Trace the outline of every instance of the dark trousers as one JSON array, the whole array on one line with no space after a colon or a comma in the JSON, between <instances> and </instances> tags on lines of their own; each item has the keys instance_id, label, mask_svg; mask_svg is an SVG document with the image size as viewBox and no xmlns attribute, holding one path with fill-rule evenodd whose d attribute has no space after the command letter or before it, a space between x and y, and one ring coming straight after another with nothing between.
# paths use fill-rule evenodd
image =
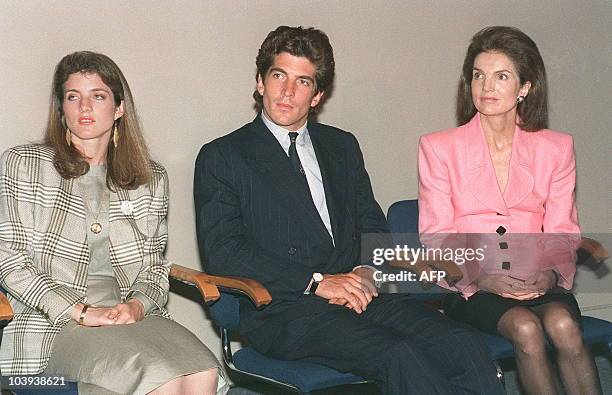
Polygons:
<instances>
[{"instance_id":1,"label":"dark trousers","mask_svg":"<svg viewBox=\"0 0 612 395\"><path fill-rule=\"evenodd\" d=\"M280 302L269 311L260 313L266 316L264 320L257 319L260 325L245 334L257 349L258 343L266 344L265 353L271 357L288 360L302 359L323 364L344 372L350 372L378 383L383 394L503 394L504 390L497 378L495 368L486 351L481 335L465 325L457 323L406 295L384 294L373 300L364 312L360 315L344 307L330 304L326 300L313 295L306 296L295 302ZM269 343L270 335L275 340Z\"/></svg>"}]
</instances>

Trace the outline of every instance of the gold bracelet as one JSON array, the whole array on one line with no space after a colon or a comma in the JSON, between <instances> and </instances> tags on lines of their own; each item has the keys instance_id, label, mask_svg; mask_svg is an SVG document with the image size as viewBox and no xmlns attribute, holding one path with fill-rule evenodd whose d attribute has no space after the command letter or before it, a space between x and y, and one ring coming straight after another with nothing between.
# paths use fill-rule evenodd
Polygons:
<instances>
[{"instance_id":1,"label":"gold bracelet","mask_svg":"<svg viewBox=\"0 0 612 395\"><path fill-rule=\"evenodd\" d=\"M79 322L78 320L79 325L83 325L86 314L87 311L90 306L89 304L84 304L84 305L79 317Z\"/></svg>"}]
</instances>

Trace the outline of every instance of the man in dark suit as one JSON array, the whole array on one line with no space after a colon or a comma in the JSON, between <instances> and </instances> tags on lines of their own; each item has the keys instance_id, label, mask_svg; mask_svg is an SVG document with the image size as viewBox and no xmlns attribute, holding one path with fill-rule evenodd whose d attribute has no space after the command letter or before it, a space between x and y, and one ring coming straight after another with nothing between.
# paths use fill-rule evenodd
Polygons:
<instances>
[{"instance_id":1,"label":"man in dark suit","mask_svg":"<svg viewBox=\"0 0 612 395\"><path fill-rule=\"evenodd\" d=\"M502 393L494 369L477 334L403 295L378 295L371 268L359 265L362 233L387 233L385 218L374 196L358 143L352 134L330 126L307 122L309 113L318 105L333 81L334 67L333 52L327 36L319 30L281 26L267 36L257 55L257 87L254 96L263 109L253 122L204 146L197 157L195 176L195 194L198 240L207 272L212 274L244 276L258 280L270 291L274 301L260 312L248 303L241 304L241 332L257 350L272 357L291 360L305 359L375 380L384 394Z\"/></svg>"}]
</instances>

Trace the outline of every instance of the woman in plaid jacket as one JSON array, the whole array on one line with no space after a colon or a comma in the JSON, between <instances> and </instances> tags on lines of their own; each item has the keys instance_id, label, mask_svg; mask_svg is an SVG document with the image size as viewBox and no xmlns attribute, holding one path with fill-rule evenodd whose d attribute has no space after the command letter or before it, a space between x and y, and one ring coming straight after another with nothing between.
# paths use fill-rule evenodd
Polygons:
<instances>
[{"instance_id":1,"label":"woman in plaid jacket","mask_svg":"<svg viewBox=\"0 0 612 395\"><path fill-rule=\"evenodd\" d=\"M163 307L167 301L169 264L164 255L167 238L168 181L165 169L151 160L141 132L129 86L116 64L106 56L90 52L77 52L64 57L56 68L49 116L44 144L14 147L3 153L0 162L0 285L6 290L15 314L5 330L0 351L0 368L3 375L33 374L62 375L69 379L120 393L212 393L225 391L222 370L214 356L193 334L171 320Z\"/></svg>"}]
</instances>

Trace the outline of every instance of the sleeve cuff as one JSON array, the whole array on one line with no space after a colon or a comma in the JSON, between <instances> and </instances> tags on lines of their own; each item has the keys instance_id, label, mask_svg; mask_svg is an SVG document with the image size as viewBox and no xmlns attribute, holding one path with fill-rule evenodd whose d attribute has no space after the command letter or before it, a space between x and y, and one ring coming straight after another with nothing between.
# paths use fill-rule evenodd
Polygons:
<instances>
[{"instance_id":1,"label":"sleeve cuff","mask_svg":"<svg viewBox=\"0 0 612 395\"><path fill-rule=\"evenodd\" d=\"M135 299L139 301L143 304L144 310L144 314L146 315L156 307L156 304L148 297L145 294L138 290L134 290L128 297L127 299Z\"/></svg>"},{"instance_id":2,"label":"sleeve cuff","mask_svg":"<svg viewBox=\"0 0 612 395\"><path fill-rule=\"evenodd\" d=\"M52 322L50 318L49 312L43 312L43 314L47 319L51 321L54 326L56 325L65 323L71 320L71 311L74 306L79 303L86 303L87 297L83 296L66 306L64 310L59 312Z\"/></svg>"}]
</instances>

